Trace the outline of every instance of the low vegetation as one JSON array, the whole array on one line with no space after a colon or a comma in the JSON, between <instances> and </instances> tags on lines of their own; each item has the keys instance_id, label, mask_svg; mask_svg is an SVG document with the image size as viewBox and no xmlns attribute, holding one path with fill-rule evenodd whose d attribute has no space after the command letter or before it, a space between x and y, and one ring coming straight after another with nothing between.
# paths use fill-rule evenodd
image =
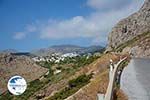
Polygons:
<instances>
[{"instance_id":1,"label":"low vegetation","mask_svg":"<svg viewBox=\"0 0 150 100\"><path fill-rule=\"evenodd\" d=\"M63 100L76 92L82 87L88 83L89 83L91 78L92 78L92 74L88 75L83 74L83 75L80 76L75 79L71 80L68 82L68 86L63 89L55 94L55 95L49 98L48 100Z\"/></svg>"},{"instance_id":2,"label":"low vegetation","mask_svg":"<svg viewBox=\"0 0 150 100\"><path fill-rule=\"evenodd\" d=\"M150 32L146 32L142 34L141 34L126 42L120 45L115 49L113 50L117 52L122 52L123 49L128 46L131 47L135 44L134 43L141 39L143 37L150 37Z\"/></svg>"},{"instance_id":3,"label":"low vegetation","mask_svg":"<svg viewBox=\"0 0 150 100\"><path fill-rule=\"evenodd\" d=\"M59 63L55 64L51 62L40 62L36 64L39 64L41 66L49 69L49 73L48 75L44 75L44 79L40 80L38 79L33 81L29 83L28 82L28 87L24 94L20 96L14 96L12 95L8 92L3 95L0 96L0 100L26 100L33 95L34 95L34 93L40 90L47 84L51 82L52 83L56 83L63 79L68 78L76 72L79 68L84 67L84 66L89 64L96 60L100 56L94 56L92 55L88 57L86 56L80 56L71 58L67 58L63 61ZM51 98L65 98L71 95L77 91L83 86L88 83L91 77L91 75L81 75L76 79L69 81L68 86L69 87L67 87L58 93L54 96ZM58 66L55 68L63 71L62 72L57 74L54 74L54 70L55 71L52 67L54 66ZM68 67L68 65L71 65L71 67ZM62 93L65 91L67 93Z\"/></svg>"},{"instance_id":4,"label":"low vegetation","mask_svg":"<svg viewBox=\"0 0 150 100\"><path fill-rule=\"evenodd\" d=\"M53 62L53 64L50 62L45 61L47 62L39 62L40 65L44 67L48 68L50 73L46 76L44 77L47 78L53 83L56 83L61 80L65 78L69 77L75 73L77 70L78 72L78 69L87 65L91 63L100 57L101 56L97 56L91 55L92 56L82 55L84 56L79 56L71 58L68 58L70 57L63 59L65 60L55 64ZM54 75L54 71L56 70L60 70L63 72Z\"/></svg>"},{"instance_id":5,"label":"low vegetation","mask_svg":"<svg viewBox=\"0 0 150 100\"><path fill-rule=\"evenodd\" d=\"M28 84L28 86L27 90L22 94L24 95L16 96L11 95L8 91L5 95L0 96L0 100L13 100L11 99L18 100L27 100L27 98L28 98L32 95L38 90L42 88L43 86L49 82L48 80L42 81L41 81L37 79L38 80L35 80L29 83L31 84Z\"/></svg>"}]
</instances>

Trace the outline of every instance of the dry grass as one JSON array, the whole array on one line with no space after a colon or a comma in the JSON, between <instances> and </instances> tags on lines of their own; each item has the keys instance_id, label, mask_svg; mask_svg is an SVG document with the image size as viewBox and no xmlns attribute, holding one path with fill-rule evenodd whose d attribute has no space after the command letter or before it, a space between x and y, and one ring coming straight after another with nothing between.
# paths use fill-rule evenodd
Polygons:
<instances>
[{"instance_id":1,"label":"dry grass","mask_svg":"<svg viewBox=\"0 0 150 100\"><path fill-rule=\"evenodd\" d=\"M115 99L113 100L128 100L128 98L121 89L117 89L116 93L113 95L115 95Z\"/></svg>"},{"instance_id":2,"label":"dry grass","mask_svg":"<svg viewBox=\"0 0 150 100\"><path fill-rule=\"evenodd\" d=\"M94 73L94 76L90 83L82 88L77 92L73 95L67 98L67 100L96 100L97 98L97 93L105 94L107 89L108 83L108 72L107 67L109 64L109 60L110 58L114 60L112 61L118 61L120 59L120 55L110 54L106 54L103 56L95 62L88 66L90 67L88 68L89 67L85 67L89 69ZM118 90L117 89L116 96L117 100L127 100L125 95L124 95L122 91Z\"/></svg>"}]
</instances>

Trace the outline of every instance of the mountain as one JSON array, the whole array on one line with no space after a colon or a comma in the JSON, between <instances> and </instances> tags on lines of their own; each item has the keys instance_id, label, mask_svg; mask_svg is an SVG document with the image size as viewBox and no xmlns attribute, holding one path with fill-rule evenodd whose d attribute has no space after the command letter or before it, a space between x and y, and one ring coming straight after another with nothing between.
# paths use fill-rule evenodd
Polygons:
<instances>
[{"instance_id":1,"label":"mountain","mask_svg":"<svg viewBox=\"0 0 150 100\"><path fill-rule=\"evenodd\" d=\"M124 51L124 50L129 52L132 53L133 56L140 57L150 57L150 0L145 0L145 2L143 6L141 7L139 11L124 19L120 21L117 24L112 30L108 37L108 44L107 51L111 51L119 48L123 49L120 51ZM127 49L128 46L128 51Z\"/></svg>"},{"instance_id":2,"label":"mountain","mask_svg":"<svg viewBox=\"0 0 150 100\"><path fill-rule=\"evenodd\" d=\"M27 56L33 58L31 57L35 57L35 55L29 52L19 52L16 50L11 49L8 49L1 51L0 54L10 54L16 56Z\"/></svg>"},{"instance_id":3,"label":"mountain","mask_svg":"<svg viewBox=\"0 0 150 100\"><path fill-rule=\"evenodd\" d=\"M31 82L30 81L40 78L43 75L49 70L47 69L42 67L36 64L35 63L35 62L31 60L32 59L28 57L23 55L18 56L10 53L0 53L0 94L6 91L7 89L7 83L9 78L15 75L20 75L25 78L27 82Z\"/></svg>"},{"instance_id":4,"label":"mountain","mask_svg":"<svg viewBox=\"0 0 150 100\"><path fill-rule=\"evenodd\" d=\"M13 49L8 49L0 51L0 53L14 53L19 52L17 50Z\"/></svg>"},{"instance_id":5,"label":"mountain","mask_svg":"<svg viewBox=\"0 0 150 100\"><path fill-rule=\"evenodd\" d=\"M66 53L71 53L75 52L79 54L90 53L94 52L99 51L104 48L101 46L97 46L83 47L78 46L74 45L54 45L56 46L52 46L48 48L44 48L37 50L32 51L31 53L36 55L45 56L49 55L53 53L65 54Z\"/></svg>"},{"instance_id":6,"label":"mountain","mask_svg":"<svg viewBox=\"0 0 150 100\"><path fill-rule=\"evenodd\" d=\"M31 58L35 56L35 55L29 52L18 52L14 53L10 53L13 55L18 56L26 56L31 57Z\"/></svg>"}]
</instances>

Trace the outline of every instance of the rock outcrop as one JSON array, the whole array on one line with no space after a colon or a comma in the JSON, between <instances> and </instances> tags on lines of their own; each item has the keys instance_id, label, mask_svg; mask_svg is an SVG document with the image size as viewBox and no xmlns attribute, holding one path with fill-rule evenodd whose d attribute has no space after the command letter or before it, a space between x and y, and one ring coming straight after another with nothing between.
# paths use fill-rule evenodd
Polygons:
<instances>
[{"instance_id":1,"label":"rock outcrop","mask_svg":"<svg viewBox=\"0 0 150 100\"><path fill-rule=\"evenodd\" d=\"M15 76L13 75L18 75L22 76L27 80L25 81L29 82L31 81L39 78L47 72L48 72L48 69L42 67L35 64L36 63L29 58L30 57L24 56L19 56L13 55L10 53L0 53L0 94L6 91L7 89L7 83L10 77Z\"/></svg>"},{"instance_id":2,"label":"rock outcrop","mask_svg":"<svg viewBox=\"0 0 150 100\"><path fill-rule=\"evenodd\" d=\"M116 48L120 45L123 44L128 41L133 39L135 37L146 32L149 32L150 34L150 0L145 0L145 2L143 6L141 7L139 11L133 14L127 18L126 18L122 20L113 28L111 33L109 34L108 41L109 42L108 45L108 51ZM138 48L136 46L136 48L135 52L139 52ZM145 52L147 53L149 53L144 55L146 56L150 54L150 49L149 52ZM149 46L150 44L150 43L148 44Z\"/></svg>"}]
</instances>

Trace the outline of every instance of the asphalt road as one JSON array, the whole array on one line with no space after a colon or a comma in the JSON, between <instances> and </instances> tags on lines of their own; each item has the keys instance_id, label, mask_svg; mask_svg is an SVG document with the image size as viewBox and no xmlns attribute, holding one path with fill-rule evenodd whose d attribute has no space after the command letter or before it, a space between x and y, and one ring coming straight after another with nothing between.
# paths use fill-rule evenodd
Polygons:
<instances>
[{"instance_id":1,"label":"asphalt road","mask_svg":"<svg viewBox=\"0 0 150 100\"><path fill-rule=\"evenodd\" d=\"M122 74L121 79L121 88L125 93L128 96L129 100L150 100L150 59L132 59L128 66L128 67L125 68Z\"/></svg>"}]
</instances>

